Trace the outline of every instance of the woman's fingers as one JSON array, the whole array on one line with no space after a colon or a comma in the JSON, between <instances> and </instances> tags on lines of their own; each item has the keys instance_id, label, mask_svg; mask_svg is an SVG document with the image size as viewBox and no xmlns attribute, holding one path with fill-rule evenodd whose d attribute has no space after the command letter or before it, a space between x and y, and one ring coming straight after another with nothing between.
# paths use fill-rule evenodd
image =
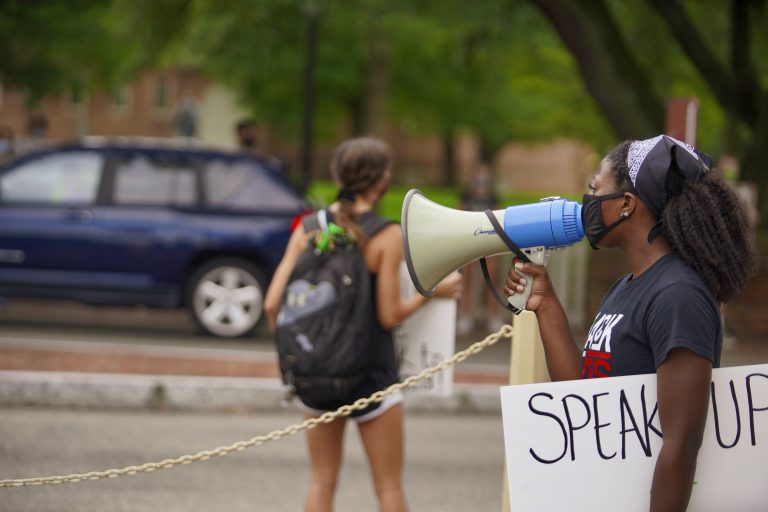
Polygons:
<instances>
[{"instance_id":1,"label":"woman's fingers","mask_svg":"<svg viewBox=\"0 0 768 512\"><path fill-rule=\"evenodd\" d=\"M546 272L546 267L532 263L523 263L515 258L513 268L507 273L505 292L509 297L517 293L523 292L529 279L534 279L538 276L543 276ZM526 277L523 273L528 275Z\"/></svg>"}]
</instances>

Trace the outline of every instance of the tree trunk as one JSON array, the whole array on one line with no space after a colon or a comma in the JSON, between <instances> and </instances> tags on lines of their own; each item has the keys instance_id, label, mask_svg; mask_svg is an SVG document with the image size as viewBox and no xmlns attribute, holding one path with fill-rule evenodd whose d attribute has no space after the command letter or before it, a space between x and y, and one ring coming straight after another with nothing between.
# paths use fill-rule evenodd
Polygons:
<instances>
[{"instance_id":1,"label":"tree trunk","mask_svg":"<svg viewBox=\"0 0 768 512\"><path fill-rule=\"evenodd\" d=\"M665 21L672 35L691 62L697 69L717 100L725 110L730 111L752 128L757 121L755 114L755 103L759 97L759 85L755 78L749 58L749 46L751 39L749 34L748 11L744 0L733 0L731 12L731 70L721 64L710 50L708 43L688 16L683 5L677 0L650 0L650 3Z\"/></svg>"},{"instance_id":2,"label":"tree trunk","mask_svg":"<svg viewBox=\"0 0 768 512\"><path fill-rule=\"evenodd\" d=\"M759 113L759 121L756 126L742 162L742 180L754 182L757 186L758 194L759 223L764 226L768 221L768 92L763 92Z\"/></svg>"},{"instance_id":3,"label":"tree trunk","mask_svg":"<svg viewBox=\"0 0 768 512\"><path fill-rule=\"evenodd\" d=\"M299 184L299 188L302 193L308 189L312 176L312 172L314 152L314 117L315 95L315 67L319 19L319 14L310 11L307 16L307 29L305 45L304 92L303 118L301 152L301 164Z\"/></svg>"},{"instance_id":4,"label":"tree trunk","mask_svg":"<svg viewBox=\"0 0 768 512\"><path fill-rule=\"evenodd\" d=\"M631 53L610 13L602 0L583 0L576 2L563 2L559 0L531 0L550 21L576 60L588 90L595 99L617 135L623 139L640 139L652 136L663 131L665 116L664 102L654 93L644 72Z\"/></svg>"},{"instance_id":5,"label":"tree trunk","mask_svg":"<svg viewBox=\"0 0 768 512\"><path fill-rule=\"evenodd\" d=\"M762 8L764 3L747 0L732 0L730 7L731 34L730 43L730 66L726 68L719 63L701 34L693 24L679 0L651 0L650 2L666 22L675 39L695 66L723 109L746 125L751 132L742 156L742 180L757 183L761 224L768 222L768 89L761 87L751 54L753 41L750 23L750 3L756 8Z\"/></svg>"}]
</instances>

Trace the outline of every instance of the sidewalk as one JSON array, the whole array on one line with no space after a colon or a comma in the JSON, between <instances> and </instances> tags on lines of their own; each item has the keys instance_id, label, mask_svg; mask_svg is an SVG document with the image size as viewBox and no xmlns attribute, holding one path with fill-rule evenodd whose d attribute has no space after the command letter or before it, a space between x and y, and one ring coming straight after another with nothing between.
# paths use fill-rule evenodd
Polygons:
<instances>
[{"instance_id":1,"label":"sidewalk","mask_svg":"<svg viewBox=\"0 0 768 512\"><path fill-rule=\"evenodd\" d=\"M285 408L284 395L274 351L164 346L109 342L48 340L0 334L0 405L32 405L66 407L112 408L147 408L189 410L242 410L271 411ZM454 395L442 396L420 392L406 393L406 407L414 411L499 413L498 387L508 382L507 360L497 364L462 363L454 369ZM257 340L256 343L271 344L271 340ZM457 346L457 351L468 346L469 342Z\"/></svg>"},{"instance_id":2,"label":"sidewalk","mask_svg":"<svg viewBox=\"0 0 768 512\"><path fill-rule=\"evenodd\" d=\"M108 408L143 408L193 410L278 410L286 407L274 351L268 338L263 335L246 348L215 348L216 340L212 339L209 346L176 346L108 341L77 341L77 337L70 334L69 339L48 340L21 333L0 324L0 405ZM456 366L454 370L454 395L446 396L417 392L406 392L405 407L414 411L443 412L500 413L498 388L508 383L509 343L503 339L496 345ZM734 366L768 362L768 341L756 336L740 335L731 343L726 343L722 356L722 366ZM457 340L457 352L484 337L487 333L478 331Z\"/></svg>"}]
</instances>

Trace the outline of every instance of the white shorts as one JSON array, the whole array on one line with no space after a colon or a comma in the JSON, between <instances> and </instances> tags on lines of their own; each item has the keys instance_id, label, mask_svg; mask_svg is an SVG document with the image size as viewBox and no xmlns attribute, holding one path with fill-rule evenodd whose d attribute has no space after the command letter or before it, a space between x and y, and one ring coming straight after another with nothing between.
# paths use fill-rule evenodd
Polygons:
<instances>
[{"instance_id":1,"label":"white shorts","mask_svg":"<svg viewBox=\"0 0 768 512\"><path fill-rule=\"evenodd\" d=\"M375 403L366 408L361 411L356 411L359 415L349 415L359 424L372 420L380 416L385 412L403 401L403 396L401 392L397 391L395 393L385 396L381 402ZM298 399L297 403L300 410L310 415L317 417L328 411L311 408Z\"/></svg>"}]
</instances>

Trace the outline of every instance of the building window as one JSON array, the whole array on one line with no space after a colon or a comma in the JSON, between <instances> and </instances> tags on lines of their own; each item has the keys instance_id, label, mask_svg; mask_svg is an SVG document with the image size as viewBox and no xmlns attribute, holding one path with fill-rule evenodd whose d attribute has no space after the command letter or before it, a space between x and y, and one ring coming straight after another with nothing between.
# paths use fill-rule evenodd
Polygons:
<instances>
[{"instance_id":1,"label":"building window","mask_svg":"<svg viewBox=\"0 0 768 512\"><path fill-rule=\"evenodd\" d=\"M159 75L156 79L154 84L153 105L153 109L156 114L163 115L170 115L175 107L176 83L172 76L168 75Z\"/></svg>"},{"instance_id":2,"label":"building window","mask_svg":"<svg viewBox=\"0 0 768 512\"><path fill-rule=\"evenodd\" d=\"M130 115L132 104L132 88L129 86L124 86L112 93L111 97L110 112L115 117L124 117Z\"/></svg>"}]
</instances>

